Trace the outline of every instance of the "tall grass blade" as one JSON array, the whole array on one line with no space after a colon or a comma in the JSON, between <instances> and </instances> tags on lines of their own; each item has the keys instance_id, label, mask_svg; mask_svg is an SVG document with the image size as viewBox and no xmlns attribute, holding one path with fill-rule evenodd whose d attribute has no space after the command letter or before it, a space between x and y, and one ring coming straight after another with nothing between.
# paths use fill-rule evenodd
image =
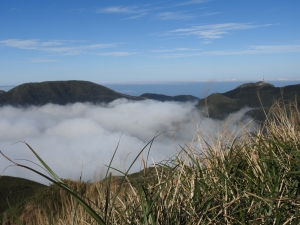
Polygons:
<instances>
[{"instance_id":1,"label":"tall grass blade","mask_svg":"<svg viewBox=\"0 0 300 225\"><path fill-rule=\"evenodd\" d=\"M10 211L14 218L17 222L19 225L23 225L21 221L20 220L11 206L7 197L7 202L9 207L9 211Z\"/></svg>"},{"instance_id":2,"label":"tall grass blade","mask_svg":"<svg viewBox=\"0 0 300 225\"><path fill-rule=\"evenodd\" d=\"M104 225L106 224L104 220L92 209L89 205L72 190L59 178L58 181L53 178L47 176L38 171L33 169L29 167L15 162L9 158L0 151L0 155L1 154L7 159L11 162L15 164L17 166L25 168L43 177L52 182L58 186L63 189L68 193L72 195L85 210L96 220L99 224ZM56 175L57 178L57 176L52 170L48 172ZM34 152L31 148L30 146L30 149ZM34 154L38 156L36 153ZM25 145L29 146L28 144ZM37 158L40 159L40 157Z\"/></svg>"}]
</instances>

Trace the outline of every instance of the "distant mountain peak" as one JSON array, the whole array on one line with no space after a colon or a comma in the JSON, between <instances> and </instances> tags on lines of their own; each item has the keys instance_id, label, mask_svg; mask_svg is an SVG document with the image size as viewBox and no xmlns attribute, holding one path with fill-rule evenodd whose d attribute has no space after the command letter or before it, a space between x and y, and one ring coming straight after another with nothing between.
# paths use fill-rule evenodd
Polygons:
<instances>
[{"instance_id":1,"label":"distant mountain peak","mask_svg":"<svg viewBox=\"0 0 300 225\"><path fill-rule=\"evenodd\" d=\"M254 82L256 83L252 82L243 84L237 87L236 89L247 88L252 87L256 87L260 88L265 87L274 87L274 85L269 83L267 83L264 81L257 81L259 82Z\"/></svg>"},{"instance_id":2,"label":"distant mountain peak","mask_svg":"<svg viewBox=\"0 0 300 225\"><path fill-rule=\"evenodd\" d=\"M0 93L0 106L9 105L20 106L43 105L50 103L63 105L71 103L80 102L103 103L108 103L117 99L121 98L125 98L131 100L140 100L140 98L119 93L106 87L92 82L86 81L71 80L69 81L49 81L37 83L38 82L30 83L25 83L15 87L7 92Z\"/></svg>"}]
</instances>

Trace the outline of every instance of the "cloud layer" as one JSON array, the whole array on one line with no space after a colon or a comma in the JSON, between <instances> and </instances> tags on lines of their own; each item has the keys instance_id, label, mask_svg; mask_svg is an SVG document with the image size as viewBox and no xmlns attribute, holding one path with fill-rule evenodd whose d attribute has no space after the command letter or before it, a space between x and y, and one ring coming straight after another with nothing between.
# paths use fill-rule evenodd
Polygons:
<instances>
[{"instance_id":1,"label":"cloud layer","mask_svg":"<svg viewBox=\"0 0 300 225\"><path fill-rule=\"evenodd\" d=\"M77 179L82 171L83 180L93 180L97 173L104 171L103 164L108 164L117 146L120 141L113 165L123 171L127 168L143 147L157 134L169 130L155 140L150 152L149 166L153 160L157 162L175 154L180 145L190 144L198 127L208 133L219 130L225 123L221 121L216 121L206 118L202 118L192 103L158 102L150 100L135 102L120 99L106 105L95 105L78 103L64 106L50 104L40 107L21 108L7 107L0 108L0 150L12 159L24 159L37 162L30 150L22 143L16 141L26 141L53 169L60 177ZM44 183L48 181L22 168L14 167L5 168L12 163L0 156L0 167L1 173L5 169L3 175L23 177ZM244 124L237 124L244 112L243 110L235 115L231 125L231 129L237 129ZM141 166L140 158L131 171L138 171ZM31 162L18 160L17 162L36 167ZM147 157L148 148L143 155Z\"/></svg>"}]
</instances>

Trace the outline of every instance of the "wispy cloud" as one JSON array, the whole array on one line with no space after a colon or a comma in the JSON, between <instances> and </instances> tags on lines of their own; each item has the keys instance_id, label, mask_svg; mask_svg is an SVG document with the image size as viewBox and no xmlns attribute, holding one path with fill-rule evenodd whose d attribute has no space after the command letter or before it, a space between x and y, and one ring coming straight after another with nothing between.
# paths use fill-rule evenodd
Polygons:
<instances>
[{"instance_id":1,"label":"wispy cloud","mask_svg":"<svg viewBox=\"0 0 300 225\"><path fill-rule=\"evenodd\" d=\"M152 53L157 54L157 57L160 58L166 58L164 59L173 58L182 58L195 56L199 56L203 54L199 48L192 48L180 47L176 47L178 48L168 49L159 49L151 50Z\"/></svg>"},{"instance_id":2,"label":"wispy cloud","mask_svg":"<svg viewBox=\"0 0 300 225\"><path fill-rule=\"evenodd\" d=\"M195 16L188 14L186 14L178 12L162 12L157 14L157 18L161 20L184 20L194 18Z\"/></svg>"},{"instance_id":3,"label":"wispy cloud","mask_svg":"<svg viewBox=\"0 0 300 225\"><path fill-rule=\"evenodd\" d=\"M213 0L191 0L189 1L185 1L181 3L178 4L178 6L189 5L197 4L201 4L206 3L211 1Z\"/></svg>"},{"instance_id":4,"label":"wispy cloud","mask_svg":"<svg viewBox=\"0 0 300 225\"><path fill-rule=\"evenodd\" d=\"M262 25L258 25L251 23L222 23L218 24L213 24L207 25L195 26L188 28L183 28L177 29L167 32L168 35L189 36L196 36L199 38L207 40L211 40L223 38L225 35L233 31L244 30L252 29L257 28L263 26L270 26L270 24Z\"/></svg>"},{"instance_id":5,"label":"wispy cloud","mask_svg":"<svg viewBox=\"0 0 300 225\"><path fill-rule=\"evenodd\" d=\"M184 52L185 50L185 52L188 51L200 51L201 49L196 48L192 48L178 47L179 48L169 49L158 49L150 50L150 52L157 53L173 52L178 51Z\"/></svg>"},{"instance_id":6,"label":"wispy cloud","mask_svg":"<svg viewBox=\"0 0 300 225\"><path fill-rule=\"evenodd\" d=\"M180 51L198 51L202 49L194 48L184 48L180 47L182 48L175 48L175 50Z\"/></svg>"},{"instance_id":7,"label":"wispy cloud","mask_svg":"<svg viewBox=\"0 0 300 225\"><path fill-rule=\"evenodd\" d=\"M211 12L213 13L208 13L202 14L200 15L204 17L205 16L211 16L221 14L221 12Z\"/></svg>"},{"instance_id":8,"label":"wispy cloud","mask_svg":"<svg viewBox=\"0 0 300 225\"><path fill-rule=\"evenodd\" d=\"M56 46L63 45L63 42L61 41L56 40L54 41L41 42L36 39L23 40L17 39L9 39L1 41L0 40L0 44L9 47L17 48L22 49L33 49L37 50L45 48L50 47Z\"/></svg>"},{"instance_id":9,"label":"wispy cloud","mask_svg":"<svg viewBox=\"0 0 300 225\"><path fill-rule=\"evenodd\" d=\"M84 54L88 53L94 50L96 50L108 48L113 48L117 46L118 45L113 43L105 44L99 44L83 45L78 41L64 41L60 40L46 41L41 41L37 39L19 40L21 39L6 39L8 40L4 40L0 41L0 45L8 47L26 50L31 50L42 51L50 53L55 53L67 55L71 55Z\"/></svg>"},{"instance_id":10,"label":"wispy cloud","mask_svg":"<svg viewBox=\"0 0 300 225\"><path fill-rule=\"evenodd\" d=\"M173 52L175 53L171 53L158 55L158 58L170 59L175 58L185 58L189 57L202 56L203 54L202 52L198 53L188 52Z\"/></svg>"},{"instance_id":11,"label":"wispy cloud","mask_svg":"<svg viewBox=\"0 0 300 225\"><path fill-rule=\"evenodd\" d=\"M160 58L184 58L188 57L209 56L217 56L242 55L263 54L277 54L296 53L300 53L300 45L259 45L257 46L251 46L245 49L239 50L229 50L207 51L201 51L201 49L196 49L193 51L188 51L182 52L174 50L165 51L165 52L154 51L152 52L159 53L163 53L157 56Z\"/></svg>"},{"instance_id":12,"label":"wispy cloud","mask_svg":"<svg viewBox=\"0 0 300 225\"><path fill-rule=\"evenodd\" d=\"M41 58L34 58L36 59L32 59L31 62L36 63L45 63L56 62L56 60L47 59Z\"/></svg>"},{"instance_id":13,"label":"wispy cloud","mask_svg":"<svg viewBox=\"0 0 300 225\"><path fill-rule=\"evenodd\" d=\"M97 53L94 55L105 56L110 56L121 57L135 55L138 53L134 52L127 52L123 51L121 52L111 52Z\"/></svg>"},{"instance_id":14,"label":"wispy cloud","mask_svg":"<svg viewBox=\"0 0 300 225\"><path fill-rule=\"evenodd\" d=\"M131 7L117 6L113 6L115 7L110 7L99 9L98 8L97 13L137 13L141 11L136 9L138 8L136 7Z\"/></svg>"},{"instance_id":15,"label":"wispy cloud","mask_svg":"<svg viewBox=\"0 0 300 225\"><path fill-rule=\"evenodd\" d=\"M88 9L84 8L75 8L70 10L71 12L75 12L80 14L88 11Z\"/></svg>"},{"instance_id":16,"label":"wispy cloud","mask_svg":"<svg viewBox=\"0 0 300 225\"><path fill-rule=\"evenodd\" d=\"M122 6L114 6L103 8L98 9L95 13L117 14L122 14L128 17L126 18L129 19L135 19L147 16L155 19L166 20L183 20L195 18L195 16L191 14L185 13L187 12L170 11L170 8L176 7L178 5L170 5L166 6L166 5L155 6L148 4L146 5Z\"/></svg>"},{"instance_id":17,"label":"wispy cloud","mask_svg":"<svg viewBox=\"0 0 300 225\"><path fill-rule=\"evenodd\" d=\"M207 40L200 42L205 45L212 44L212 41L210 40Z\"/></svg>"},{"instance_id":18,"label":"wispy cloud","mask_svg":"<svg viewBox=\"0 0 300 225\"><path fill-rule=\"evenodd\" d=\"M259 54L274 54L293 53L299 53L300 51L300 45L261 45L257 46L251 46L244 50L238 50L218 51L214 51L206 52L203 54L210 55L240 55Z\"/></svg>"},{"instance_id":19,"label":"wispy cloud","mask_svg":"<svg viewBox=\"0 0 300 225\"><path fill-rule=\"evenodd\" d=\"M18 8L12 8L9 10L17 12L21 12L22 10Z\"/></svg>"},{"instance_id":20,"label":"wispy cloud","mask_svg":"<svg viewBox=\"0 0 300 225\"><path fill-rule=\"evenodd\" d=\"M156 49L154 50L150 50L150 52L159 53L170 52L174 50L166 49Z\"/></svg>"},{"instance_id":21,"label":"wispy cloud","mask_svg":"<svg viewBox=\"0 0 300 225\"><path fill-rule=\"evenodd\" d=\"M108 7L99 9L95 12L98 13L106 13L113 14L111 13L120 14L130 14L134 16L128 17L132 19L137 18L139 18L144 16L148 14L148 9L143 7L135 6L111 6L113 7Z\"/></svg>"}]
</instances>

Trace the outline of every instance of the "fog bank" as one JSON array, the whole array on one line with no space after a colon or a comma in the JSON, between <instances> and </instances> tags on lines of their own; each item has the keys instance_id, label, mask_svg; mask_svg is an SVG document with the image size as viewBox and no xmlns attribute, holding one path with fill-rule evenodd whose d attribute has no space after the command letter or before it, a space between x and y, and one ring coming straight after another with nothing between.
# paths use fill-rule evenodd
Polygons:
<instances>
[{"instance_id":1,"label":"fog bank","mask_svg":"<svg viewBox=\"0 0 300 225\"><path fill-rule=\"evenodd\" d=\"M92 180L105 170L103 165L107 165L120 141L113 165L119 169L125 171L141 149L157 134L166 131L155 140L150 150L148 166L152 163L152 159L157 162L174 155L181 145L189 144L193 140L197 128L203 130L208 133L217 132L224 126L225 122L202 117L196 109L193 103L160 102L149 100L134 102L123 99L120 99L105 105L97 105L77 103L64 106L49 104L39 107L19 108L8 106L0 108L0 150L11 159L24 159L39 163L29 149L22 143L14 143L20 141L26 141L60 177L76 179L82 174L83 180ZM2 175L22 177L43 183L48 184L49 182L27 170L16 166L5 168L12 164L0 155L0 170ZM240 121L246 110L244 109L232 116L230 127L237 130L250 120ZM138 160L131 172L140 170L142 161ZM18 160L15 162L22 163L37 168L31 162ZM142 154L147 157L148 149Z\"/></svg>"}]
</instances>

